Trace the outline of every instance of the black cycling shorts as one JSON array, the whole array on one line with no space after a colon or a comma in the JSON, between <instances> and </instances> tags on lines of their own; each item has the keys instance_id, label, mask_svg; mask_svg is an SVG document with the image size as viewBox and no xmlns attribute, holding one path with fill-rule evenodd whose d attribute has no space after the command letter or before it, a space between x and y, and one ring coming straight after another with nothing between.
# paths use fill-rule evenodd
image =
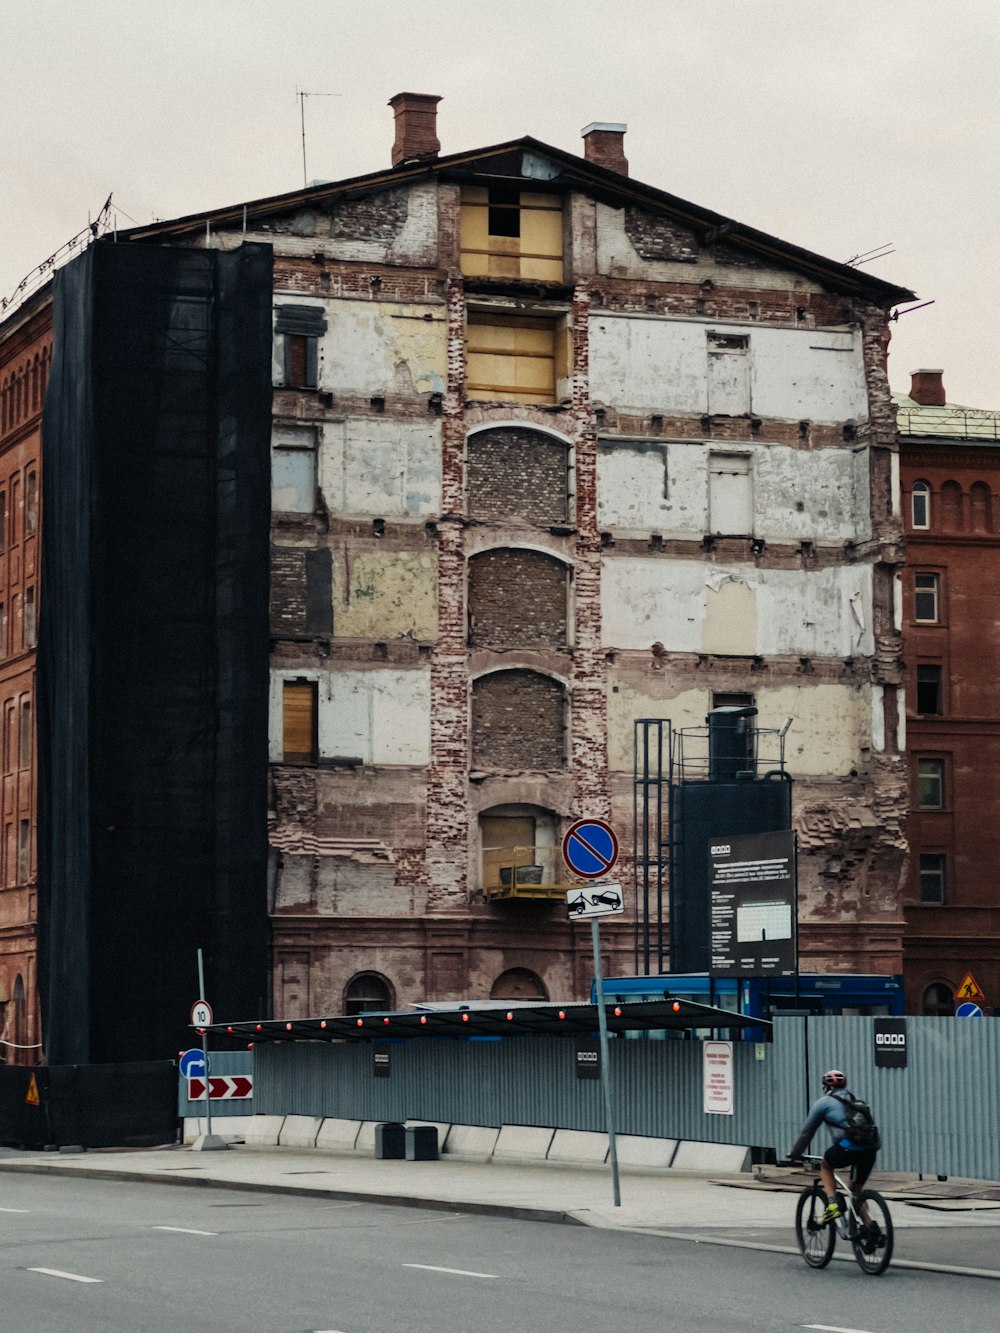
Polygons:
<instances>
[{"instance_id":1,"label":"black cycling shorts","mask_svg":"<svg viewBox=\"0 0 1000 1333\"><path fill-rule=\"evenodd\" d=\"M838 1145L831 1145L824 1154L823 1159L830 1168L852 1167L852 1185L856 1191L861 1190L868 1179L875 1164L877 1153L875 1149L848 1149Z\"/></svg>"}]
</instances>

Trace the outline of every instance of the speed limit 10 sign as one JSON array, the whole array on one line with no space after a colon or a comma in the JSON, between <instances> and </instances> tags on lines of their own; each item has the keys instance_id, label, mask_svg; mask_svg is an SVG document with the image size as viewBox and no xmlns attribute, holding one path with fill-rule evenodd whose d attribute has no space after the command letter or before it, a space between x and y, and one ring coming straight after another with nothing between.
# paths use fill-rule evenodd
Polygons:
<instances>
[{"instance_id":1,"label":"speed limit 10 sign","mask_svg":"<svg viewBox=\"0 0 1000 1333\"><path fill-rule=\"evenodd\" d=\"M210 1026L213 1021L213 1013L210 1005L204 1000L199 1000L192 1006L191 1015L191 1024L198 1028L202 1028Z\"/></svg>"}]
</instances>

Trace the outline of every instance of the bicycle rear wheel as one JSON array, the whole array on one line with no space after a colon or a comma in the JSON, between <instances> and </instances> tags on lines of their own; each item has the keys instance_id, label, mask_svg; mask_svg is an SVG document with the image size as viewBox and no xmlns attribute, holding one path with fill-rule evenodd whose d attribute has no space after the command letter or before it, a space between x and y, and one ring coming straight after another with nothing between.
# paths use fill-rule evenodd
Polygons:
<instances>
[{"instance_id":1,"label":"bicycle rear wheel","mask_svg":"<svg viewBox=\"0 0 1000 1333\"><path fill-rule=\"evenodd\" d=\"M893 1227L887 1204L881 1195L875 1191L864 1190L857 1201L859 1209L863 1206L868 1209L869 1223L860 1225L852 1241L856 1261L867 1275L880 1275L885 1271L891 1260L893 1249Z\"/></svg>"},{"instance_id":2,"label":"bicycle rear wheel","mask_svg":"<svg viewBox=\"0 0 1000 1333\"><path fill-rule=\"evenodd\" d=\"M835 1248L836 1232L834 1226L822 1221L827 1199L821 1186L818 1182L800 1195L796 1211L795 1228L800 1251L807 1265L817 1269L825 1267L831 1260Z\"/></svg>"}]
</instances>

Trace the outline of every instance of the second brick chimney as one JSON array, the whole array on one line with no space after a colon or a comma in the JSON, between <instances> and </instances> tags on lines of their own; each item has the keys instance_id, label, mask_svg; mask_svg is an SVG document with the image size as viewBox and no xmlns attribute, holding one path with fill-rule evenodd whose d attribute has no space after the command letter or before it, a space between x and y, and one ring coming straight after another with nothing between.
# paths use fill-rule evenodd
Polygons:
<instances>
[{"instance_id":1,"label":"second brick chimney","mask_svg":"<svg viewBox=\"0 0 1000 1333\"><path fill-rule=\"evenodd\" d=\"M436 130L436 109L441 97L436 95L403 92L394 96L388 103L394 110L395 122L395 139L392 150L392 166L407 162L436 158L441 149Z\"/></svg>"},{"instance_id":2,"label":"second brick chimney","mask_svg":"<svg viewBox=\"0 0 1000 1333\"><path fill-rule=\"evenodd\" d=\"M581 132L584 140L584 155L586 160L624 175L628 176L628 162L624 153L624 138L628 126L623 123L594 122L585 127Z\"/></svg>"},{"instance_id":3,"label":"second brick chimney","mask_svg":"<svg viewBox=\"0 0 1000 1333\"><path fill-rule=\"evenodd\" d=\"M943 369L919 369L911 372L911 382L910 397L918 404L924 406L945 406L947 401L943 382Z\"/></svg>"}]
</instances>

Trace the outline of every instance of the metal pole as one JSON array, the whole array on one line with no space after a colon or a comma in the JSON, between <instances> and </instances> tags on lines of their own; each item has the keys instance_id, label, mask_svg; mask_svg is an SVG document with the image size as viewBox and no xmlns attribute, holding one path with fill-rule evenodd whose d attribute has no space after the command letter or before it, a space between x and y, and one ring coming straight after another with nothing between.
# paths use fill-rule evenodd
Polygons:
<instances>
[{"instance_id":1,"label":"metal pole","mask_svg":"<svg viewBox=\"0 0 1000 1333\"><path fill-rule=\"evenodd\" d=\"M210 1136L212 1132L211 1121L211 1105L207 1029L202 1029L202 1045L205 1073L206 1121L206 1135ZM206 1000L205 991L203 952L199 947L197 954L199 981L199 1000Z\"/></svg>"},{"instance_id":2,"label":"metal pole","mask_svg":"<svg viewBox=\"0 0 1000 1333\"><path fill-rule=\"evenodd\" d=\"M609 1153L612 1170L614 1207L621 1207L621 1200L616 1138L613 1114L610 1075L609 1043L606 1017L600 949L599 922L596 916L591 918L592 936L601 1051L601 1079L609 1144Z\"/></svg>"}]
</instances>

